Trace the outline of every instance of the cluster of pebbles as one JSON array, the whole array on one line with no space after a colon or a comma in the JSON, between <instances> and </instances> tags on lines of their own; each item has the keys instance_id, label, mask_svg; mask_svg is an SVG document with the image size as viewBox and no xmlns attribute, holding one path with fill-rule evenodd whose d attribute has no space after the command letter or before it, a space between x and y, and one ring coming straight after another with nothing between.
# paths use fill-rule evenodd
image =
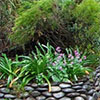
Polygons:
<instances>
[{"instance_id":1,"label":"cluster of pebbles","mask_svg":"<svg viewBox=\"0 0 100 100\"><path fill-rule=\"evenodd\" d=\"M77 82L73 84L69 82L61 83L52 83L52 85L51 92L48 92L48 84L38 85L36 83L32 83L31 85L31 83L24 87L25 91L26 92L21 93L18 95L17 96L16 91L13 90L5 87L6 86L1 86L0 89L0 100L100 100L98 99L100 96L100 68L99 66L93 74L93 77L92 78L87 76L82 79L83 80L77 81Z\"/></svg>"}]
</instances>

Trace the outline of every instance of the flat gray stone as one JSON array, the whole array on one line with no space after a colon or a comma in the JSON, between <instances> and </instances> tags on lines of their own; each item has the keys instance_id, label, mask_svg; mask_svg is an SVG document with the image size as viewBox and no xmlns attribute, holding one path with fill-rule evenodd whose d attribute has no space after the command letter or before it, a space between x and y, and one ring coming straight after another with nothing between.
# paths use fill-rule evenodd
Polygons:
<instances>
[{"instance_id":1,"label":"flat gray stone","mask_svg":"<svg viewBox=\"0 0 100 100\"><path fill-rule=\"evenodd\" d=\"M25 100L36 100L36 99L32 97L29 97Z\"/></svg>"},{"instance_id":2,"label":"flat gray stone","mask_svg":"<svg viewBox=\"0 0 100 100\"><path fill-rule=\"evenodd\" d=\"M75 97L81 95L78 93L70 93L66 94L68 97Z\"/></svg>"},{"instance_id":3,"label":"flat gray stone","mask_svg":"<svg viewBox=\"0 0 100 100\"><path fill-rule=\"evenodd\" d=\"M3 93L0 93L0 98L1 98L5 95Z\"/></svg>"},{"instance_id":4,"label":"flat gray stone","mask_svg":"<svg viewBox=\"0 0 100 100\"><path fill-rule=\"evenodd\" d=\"M44 96L40 96L36 97L36 100L45 100L47 98Z\"/></svg>"},{"instance_id":5,"label":"flat gray stone","mask_svg":"<svg viewBox=\"0 0 100 100\"><path fill-rule=\"evenodd\" d=\"M34 97L39 96L41 93L37 91L34 91L30 94Z\"/></svg>"},{"instance_id":6,"label":"flat gray stone","mask_svg":"<svg viewBox=\"0 0 100 100\"><path fill-rule=\"evenodd\" d=\"M29 96L29 93L27 92L23 92L25 93L22 93L21 92L20 97L25 98Z\"/></svg>"},{"instance_id":7,"label":"flat gray stone","mask_svg":"<svg viewBox=\"0 0 100 100\"><path fill-rule=\"evenodd\" d=\"M58 99L64 96L65 94L62 92L58 92L60 93L53 93L53 96L57 99Z\"/></svg>"},{"instance_id":8,"label":"flat gray stone","mask_svg":"<svg viewBox=\"0 0 100 100\"><path fill-rule=\"evenodd\" d=\"M35 89L30 86L26 86L23 88L27 91L33 91Z\"/></svg>"},{"instance_id":9,"label":"flat gray stone","mask_svg":"<svg viewBox=\"0 0 100 100\"><path fill-rule=\"evenodd\" d=\"M70 88L72 86L69 84L62 83L59 85L62 89L65 88Z\"/></svg>"},{"instance_id":10,"label":"flat gray stone","mask_svg":"<svg viewBox=\"0 0 100 100\"><path fill-rule=\"evenodd\" d=\"M53 95L49 92L47 91L42 93L44 96L49 97Z\"/></svg>"},{"instance_id":11,"label":"flat gray stone","mask_svg":"<svg viewBox=\"0 0 100 100\"><path fill-rule=\"evenodd\" d=\"M49 90L47 89L49 88L44 88L40 87L42 88L37 88L37 90L41 92Z\"/></svg>"},{"instance_id":12,"label":"flat gray stone","mask_svg":"<svg viewBox=\"0 0 100 100\"><path fill-rule=\"evenodd\" d=\"M65 88L67 89L62 89L63 92L67 93L71 93L75 92L75 90L70 88Z\"/></svg>"},{"instance_id":13,"label":"flat gray stone","mask_svg":"<svg viewBox=\"0 0 100 100\"><path fill-rule=\"evenodd\" d=\"M71 98L65 97L62 98L58 100L71 100Z\"/></svg>"},{"instance_id":14,"label":"flat gray stone","mask_svg":"<svg viewBox=\"0 0 100 100\"><path fill-rule=\"evenodd\" d=\"M34 83L31 85L33 88L37 88L38 86L38 84Z\"/></svg>"},{"instance_id":15,"label":"flat gray stone","mask_svg":"<svg viewBox=\"0 0 100 100\"><path fill-rule=\"evenodd\" d=\"M61 91L61 88L58 86L52 86L51 88L51 92L57 92Z\"/></svg>"},{"instance_id":16,"label":"flat gray stone","mask_svg":"<svg viewBox=\"0 0 100 100\"><path fill-rule=\"evenodd\" d=\"M45 100L57 100L53 97L50 97Z\"/></svg>"},{"instance_id":17,"label":"flat gray stone","mask_svg":"<svg viewBox=\"0 0 100 100\"><path fill-rule=\"evenodd\" d=\"M5 93L4 98L9 99L15 99L17 97L15 95L7 94L6 95Z\"/></svg>"},{"instance_id":18,"label":"flat gray stone","mask_svg":"<svg viewBox=\"0 0 100 100\"><path fill-rule=\"evenodd\" d=\"M0 91L3 93L10 93L10 89L6 88L1 88Z\"/></svg>"},{"instance_id":19,"label":"flat gray stone","mask_svg":"<svg viewBox=\"0 0 100 100\"><path fill-rule=\"evenodd\" d=\"M76 90L78 89L82 89L82 86L73 86L72 88Z\"/></svg>"},{"instance_id":20,"label":"flat gray stone","mask_svg":"<svg viewBox=\"0 0 100 100\"><path fill-rule=\"evenodd\" d=\"M73 100L86 100L84 98L80 97L75 97L75 99Z\"/></svg>"}]
</instances>

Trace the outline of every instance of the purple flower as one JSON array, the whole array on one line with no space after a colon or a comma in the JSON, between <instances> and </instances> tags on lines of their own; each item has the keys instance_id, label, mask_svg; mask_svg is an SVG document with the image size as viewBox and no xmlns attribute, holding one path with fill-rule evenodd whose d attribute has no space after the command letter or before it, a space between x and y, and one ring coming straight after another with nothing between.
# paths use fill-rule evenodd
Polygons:
<instances>
[{"instance_id":1,"label":"purple flower","mask_svg":"<svg viewBox=\"0 0 100 100\"><path fill-rule=\"evenodd\" d=\"M59 70L61 70L62 72L63 69L60 65Z\"/></svg>"},{"instance_id":2,"label":"purple flower","mask_svg":"<svg viewBox=\"0 0 100 100\"><path fill-rule=\"evenodd\" d=\"M71 56L71 60L75 59L74 58L74 56Z\"/></svg>"},{"instance_id":3,"label":"purple flower","mask_svg":"<svg viewBox=\"0 0 100 100\"><path fill-rule=\"evenodd\" d=\"M59 47L57 47L56 50L57 52L61 52L61 48Z\"/></svg>"},{"instance_id":4,"label":"purple flower","mask_svg":"<svg viewBox=\"0 0 100 100\"><path fill-rule=\"evenodd\" d=\"M64 54L62 53L59 55L62 57L64 57Z\"/></svg>"},{"instance_id":5,"label":"purple flower","mask_svg":"<svg viewBox=\"0 0 100 100\"><path fill-rule=\"evenodd\" d=\"M80 59L79 62L82 62L82 59Z\"/></svg>"},{"instance_id":6,"label":"purple flower","mask_svg":"<svg viewBox=\"0 0 100 100\"><path fill-rule=\"evenodd\" d=\"M57 65L55 64L57 63L52 63L53 66Z\"/></svg>"},{"instance_id":7,"label":"purple flower","mask_svg":"<svg viewBox=\"0 0 100 100\"><path fill-rule=\"evenodd\" d=\"M59 61L61 58L61 56L56 57L58 58Z\"/></svg>"},{"instance_id":8,"label":"purple flower","mask_svg":"<svg viewBox=\"0 0 100 100\"><path fill-rule=\"evenodd\" d=\"M82 58L86 59L86 56L85 56Z\"/></svg>"},{"instance_id":9,"label":"purple flower","mask_svg":"<svg viewBox=\"0 0 100 100\"><path fill-rule=\"evenodd\" d=\"M71 62L72 66L74 63L75 62Z\"/></svg>"},{"instance_id":10,"label":"purple flower","mask_svg":"<svg viewBox=\"0 0 100 100\"><path fill-rule=\"evenodd\" d=\"M68 57L69 58L73 55L69 54Z\"/></svg>"}]
</instances>

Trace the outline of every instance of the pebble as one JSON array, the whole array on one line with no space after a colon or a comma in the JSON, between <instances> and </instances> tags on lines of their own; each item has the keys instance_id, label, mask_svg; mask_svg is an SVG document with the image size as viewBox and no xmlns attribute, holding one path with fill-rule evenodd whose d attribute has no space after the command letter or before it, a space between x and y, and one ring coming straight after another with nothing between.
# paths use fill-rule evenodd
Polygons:
<instances>
[{"instance_id":1,"label":"pebble","mask_svg":"<svg viewBox=\"0 0 100 100\"><path fill-rule=\"evenodd\" d=\"M15 99L17 97L15 95L7 94L6 95L5 93L4 98L9 99Z\"/></svg>"},{"instance_id":2,"label":"pebble","mask_svg":"<svg viewBox=\"0 0 100 100\"><path fill-rule=\"evenodd\" d=\"M72 88L77 90L78 89L82 89L82 87L80 86L73 86Z\"/></svg>"},{"instance_id":3,"label":"pebble","mask_svg":"<svg viewBox=\"0 0 100 100\"><path fill-rule=\"evenodd\" d=\"M41 92L46 91L49 89L47 88L37 88L37 90Z\"/></svg>"},{"instance_id":4,"label":"pebble","mask_svg":"<svg viewBox=\"0 0 100 100\"><path fill-rule=\"evenodd\" d=\"M10 91L10 89L6 88L1 88L0 91L3 93L9 93Z\"/></svg>"},{"instance_id":5,"label":"pebble","mask_svg":"<svg viewBox=\"0 0 100 100\"><path fill-rule=\"evenodd\" d=\"M53 96L57 99L58 99L64 96L65 94L62 92L58 92L60 93L53 93Z\"/></svg>"},{"instance_id":6,"label":"pebble","mask_svg":"<svg viewBox=\"0 0 100 100\"><path fill-rule=\"evenodd\" d=\"M29 96L29 93L27 92L23 92L25 93L21 93L20 96L21 98L25 98Z\"/></svg>"},{"instance_id":7,"label":"pebble","mask_svg":"<svg viewBox=\"0 0 100 100\"><path fill-rule=\"evenodd\" d=\"M75 97L75 99L73 100L86 100L84 98L80 97Z\"/></svg>"},{"instance_id":8,"label":"pebble","mask_svg":"<svg viewBox=\"0 0 100 100\"><path fill-rule=\"evenodd\" d=\"M53 97L50 97L45 100L57 100Z\"/></svg>"},{"instance_id":9,"label":"pebble","mask_svg":"<svg viewBox=\"0 0 100 100\"><path fill-rule=\"evenodd\" d=\"M38 86L38 84L34 83L32 85L33 88L37 88Z\"/></svg>"},{"instance_id":10,"label":"pebble","mask_svg":"<svg viewBox=\"0 0 100 100\"><path fill-rule=\"evenodd\" d=\"M71 100L71 98L65 97L62 98L58 100Z\"/></svg>"},{"instance_id":11,"label":"pebble","mask_svg":"<svg viewBox=\"0 0 100 100\"><path fill-rule=\"evenodd\" d=\"M75 92L75 90L70 88L65 88L67 89L62 89L63 92L67 93L71 93Z\"/></svg>"},{"instance_id":12,"label":"pebble","mask_svg":"<svg viewBox=\"0 0 100 100\"><path fill-rule=\"evenodd\" d=\"M41 93L37 91L34 91L30 94L34 97L39 96Z\"/></svg>"},{"instance_id":13,"label":"pebble","mask_svg":"<svg viewBox=\"0 0 100 100\"><path fill-rule=\"evenodd\" d=\"M57 92L61 91L61 88L58 86L52 86L51 88L51 92Z\"/></svg>"},{"instance_id":14,"label":"pebble","mask_svg":"<svg viewBox=\"0 0 100 100\"><path fill-rule=\"evenodd\" d=\"M1 98L5 95L3 93L0 93L0 98Z\"/></svg>"},{"instance_id":15,"label":"pebble","mask_svg":"<svg viewBox=\"0 0 100 100\"><path fill-rule=\"evenodd\" d=\"M42 93L44 96L49 97L53 95L49 92L47 91Z\"/></svg>"},{"instance_id":16,"label":"pebble","mask_svg":"<svg viewBox=\"0 0 100 100\"><path fill-rule=\"evenodd\" d=\"M78 93L69 93L67 94L66 95L66 96L71 97L75 97L81 95Z\"/></svg>"},{"instance_id":17,"label":"pebble","mask_svg":"<svg viewBox=\"0 0 100 100\"><path fill-rule=\"evenodd\" d=\"M62 89L65 88L70 88L72 86L69 84L62 83L59 85Z\"/></svg>"},{"instance_id":18,"label":"pebble","mask_svg":"<svg viewBox=\"0 0 100 100\"><path fill-rule=\"evenodd\" d=\"M40 96L36 97L36 100L45 100L47 98L44 96Z\"/></svg>"},{"instance_id":19,"label":"pebble","mask_svg":"<svg viewBox=\"0 0 100 100\"><path fill-rule=\"evenodd\" d=\"M33 91L35 89L30 86L26 86L23 88L27 91Z\"/></svg>"}]
</instances>

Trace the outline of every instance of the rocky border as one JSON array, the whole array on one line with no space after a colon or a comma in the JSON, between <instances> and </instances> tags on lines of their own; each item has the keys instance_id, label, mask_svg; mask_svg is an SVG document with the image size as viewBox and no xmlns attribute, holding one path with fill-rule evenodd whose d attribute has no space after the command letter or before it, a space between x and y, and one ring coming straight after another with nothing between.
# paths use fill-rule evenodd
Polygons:
<instances>
[{"instance_id":1,"label":"rocky border","mask_svg":"<svg viewBox=\"0 0 100 100\"><path fill-rule=\"evenodd\" d=\"M6 88L6 86L1 86L0 89L0 100L98 100L98 99L100 96L100 65L93 74L93 77L92 78L87 76L85 77L81 80L73 84L69 82L59 83L52 83L52 87L51 92L48 92L48 84L46 83L42 85L38 85L35 83L31 83L24 87L25 91L25 92L18 94L15 93L17 92L11 89Z\"/></svg>"}]
</instances>

